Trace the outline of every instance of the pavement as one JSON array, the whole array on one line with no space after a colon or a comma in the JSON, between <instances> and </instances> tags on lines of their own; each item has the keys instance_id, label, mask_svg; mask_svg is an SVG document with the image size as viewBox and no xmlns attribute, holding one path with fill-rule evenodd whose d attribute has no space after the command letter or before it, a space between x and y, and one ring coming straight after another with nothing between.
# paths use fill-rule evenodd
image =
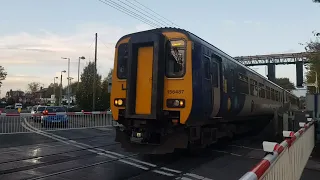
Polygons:
<instances>
[{"instance_id":1,"label":"pavement","mask_svg":"<svg viewBox=\"0 0 320 180\"><path fill-rule=\"evenodd\" d=\"M238 179L262 159L265 154L262 149L262 138L248 137L222 143L208 148L198 153L193 155L181 153L175 153L164 155L147 155L135 154L124 151L118 143L114 142L115 132L112 127L101 128L73 129L56 130L52 131L38 130L30 120L28 124L21 120L19 125L12 125L12 127L20 126L29 132L25 133L0 134L0 179L9 180L34 179L65 180L73 179L82 180L87 179L102 180L115 179L119 180L126 179L136 180L141 179L151 179L155 180L160 179L208 179L223 180ZM320 173L317 156L313 155L307 165L301 179L310 180L319 179Z\"/></svg>"}]
</instances>

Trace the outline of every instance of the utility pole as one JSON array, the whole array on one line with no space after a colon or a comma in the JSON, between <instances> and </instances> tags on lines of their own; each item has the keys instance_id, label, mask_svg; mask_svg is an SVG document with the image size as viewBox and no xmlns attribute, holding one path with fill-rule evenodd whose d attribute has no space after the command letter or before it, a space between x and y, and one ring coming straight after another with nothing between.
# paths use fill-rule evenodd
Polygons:
<instances>
[{"instance_id":1,"label":"utility pole","mask_svg":"<svg viewBox=\"0 0 320 180\"><path fill-rule=\"evenodd\" d=\"M95 54L94 69L93 76L94 80L93 85L93 99L92 110L95 111L95 104L96 88L96 74L97 70L96 66L97 62L97 38L98 36L96 32L95 34Z\"/></svg>"}]
</instances>

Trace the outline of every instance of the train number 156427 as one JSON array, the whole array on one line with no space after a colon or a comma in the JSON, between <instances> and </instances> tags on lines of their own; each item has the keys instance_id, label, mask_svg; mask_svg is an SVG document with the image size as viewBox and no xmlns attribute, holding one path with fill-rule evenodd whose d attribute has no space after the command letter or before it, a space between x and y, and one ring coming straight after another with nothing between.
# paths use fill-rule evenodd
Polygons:
<instances>
[{"instance_id":1,"label":"train number 156427","mask_svg":"<svg viewBox=\"0 0 320 180\"><path fill-rule=\"evenodd\" d=\"M167 90L167 93L170 94L183 94L184 92L184 90Z\"/></svg>"}]
</instances>

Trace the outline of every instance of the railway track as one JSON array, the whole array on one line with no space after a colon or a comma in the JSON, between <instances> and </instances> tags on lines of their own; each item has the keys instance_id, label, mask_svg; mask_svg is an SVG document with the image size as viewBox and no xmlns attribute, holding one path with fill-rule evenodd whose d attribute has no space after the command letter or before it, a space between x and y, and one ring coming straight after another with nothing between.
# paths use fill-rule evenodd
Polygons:
<instances>
[{"instance_id":1,"label":"railway track","mask_svg":"<svg viewBox=\"0 0 320 180\"><path fill-rule=\"evenodd\" d=\"M110 179L153 179L158 177L170 179L186 179L209 178L192 172L197 171L199 167L206 166L206 164L213 164L217 168L227 169L230 166L238 166L246 169L236 174L230 174L235 176L237 175L241 176L249 167L244 167L238 158L242 158L241 161L254 160L253 163L261 159L264 154L261 143L263 138L256 138L256 136L241 136L235 139L223 139L217 144L197 152L196 154L192 154L177 152L171 154L161 155L150 155L132 154L124 151L120 148L120 144L114 142L110 143L113 136L109 134L102 134L94 136L72 138L68 138L65 130L65 136L56 135L60 132L45 132L39 131L31 127L25 127L32 131L53 141L35 145L33 148L30 144L23 150L0 150L3 152L0 156L5 155L14 156L15 153L19 154L25 151L29 152L33 149L54 149L54 151L40 155L34 155L26 154L25 156L12 159L5 161L0 159L0 179L18 177L17 174L28 174L17 179L57 179L61 178L68 179L75 179L82 174L83 178L91 173L91 177L84 178L104 179L106 175ZM120 173L111 175L106 169L111 169ZM224 163L231 163L221 167L222 158ZM77 136L74 130L69 136ZM79 131L80 135L85 131ZM252 151L257 152L252 155ZM239 163L235 165L233 161ZM101 169L96 173L96 169ZM24 148L24 146L19 147L17 148ZM29 175L32 171L33 175ZM105 175L102 178L101 174Z\"/></svg>"}]
</instances>

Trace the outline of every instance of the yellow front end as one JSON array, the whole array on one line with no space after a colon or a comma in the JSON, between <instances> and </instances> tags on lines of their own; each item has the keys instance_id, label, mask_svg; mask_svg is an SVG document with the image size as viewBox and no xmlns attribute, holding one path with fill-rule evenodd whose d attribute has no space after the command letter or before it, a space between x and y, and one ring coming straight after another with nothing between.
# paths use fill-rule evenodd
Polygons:
<instances>
[{"instance_id":1,"label":"yellow front end","mask_svg":"<svg viewBox=\"0 0 320 180\"><path fill-rule=\"evenodd\" d=\"M181 60L180 65L182 65L179 70L170 70L176 67L170 67L169 60L165 59L161 60L166 64L166 72L164 77L163 92L163 104L162 111L173 111L180 112L178 119L171 119L177 121L181 124L185 124L189 116L191 110L192 104L192 61L191 57L192 45L185 34L178 32L164 32L162 33L171 43L171 47L176 47L178 48L173 48ZM147 115L151 113L152 105L152 95L154 92L152 86L154 85L153 76L153 72L154 66L153 62L155 55L154 50L155 46L149 44L136 48L136 78L135 99L134 112L138 115ZM127 91L127 79L130 75L126 69L128 61L132 61L126 57L128 57L128 53L126 49L130 40L130 36L123 39L116 45L115 53L114 70L112 76L111 105L110 106L114 120L118 120L126 116L123 114L119 114L120 110L126 109ZM175 54L174 52L170 56L173 60Z\"/></svg>"}]
</instances>

